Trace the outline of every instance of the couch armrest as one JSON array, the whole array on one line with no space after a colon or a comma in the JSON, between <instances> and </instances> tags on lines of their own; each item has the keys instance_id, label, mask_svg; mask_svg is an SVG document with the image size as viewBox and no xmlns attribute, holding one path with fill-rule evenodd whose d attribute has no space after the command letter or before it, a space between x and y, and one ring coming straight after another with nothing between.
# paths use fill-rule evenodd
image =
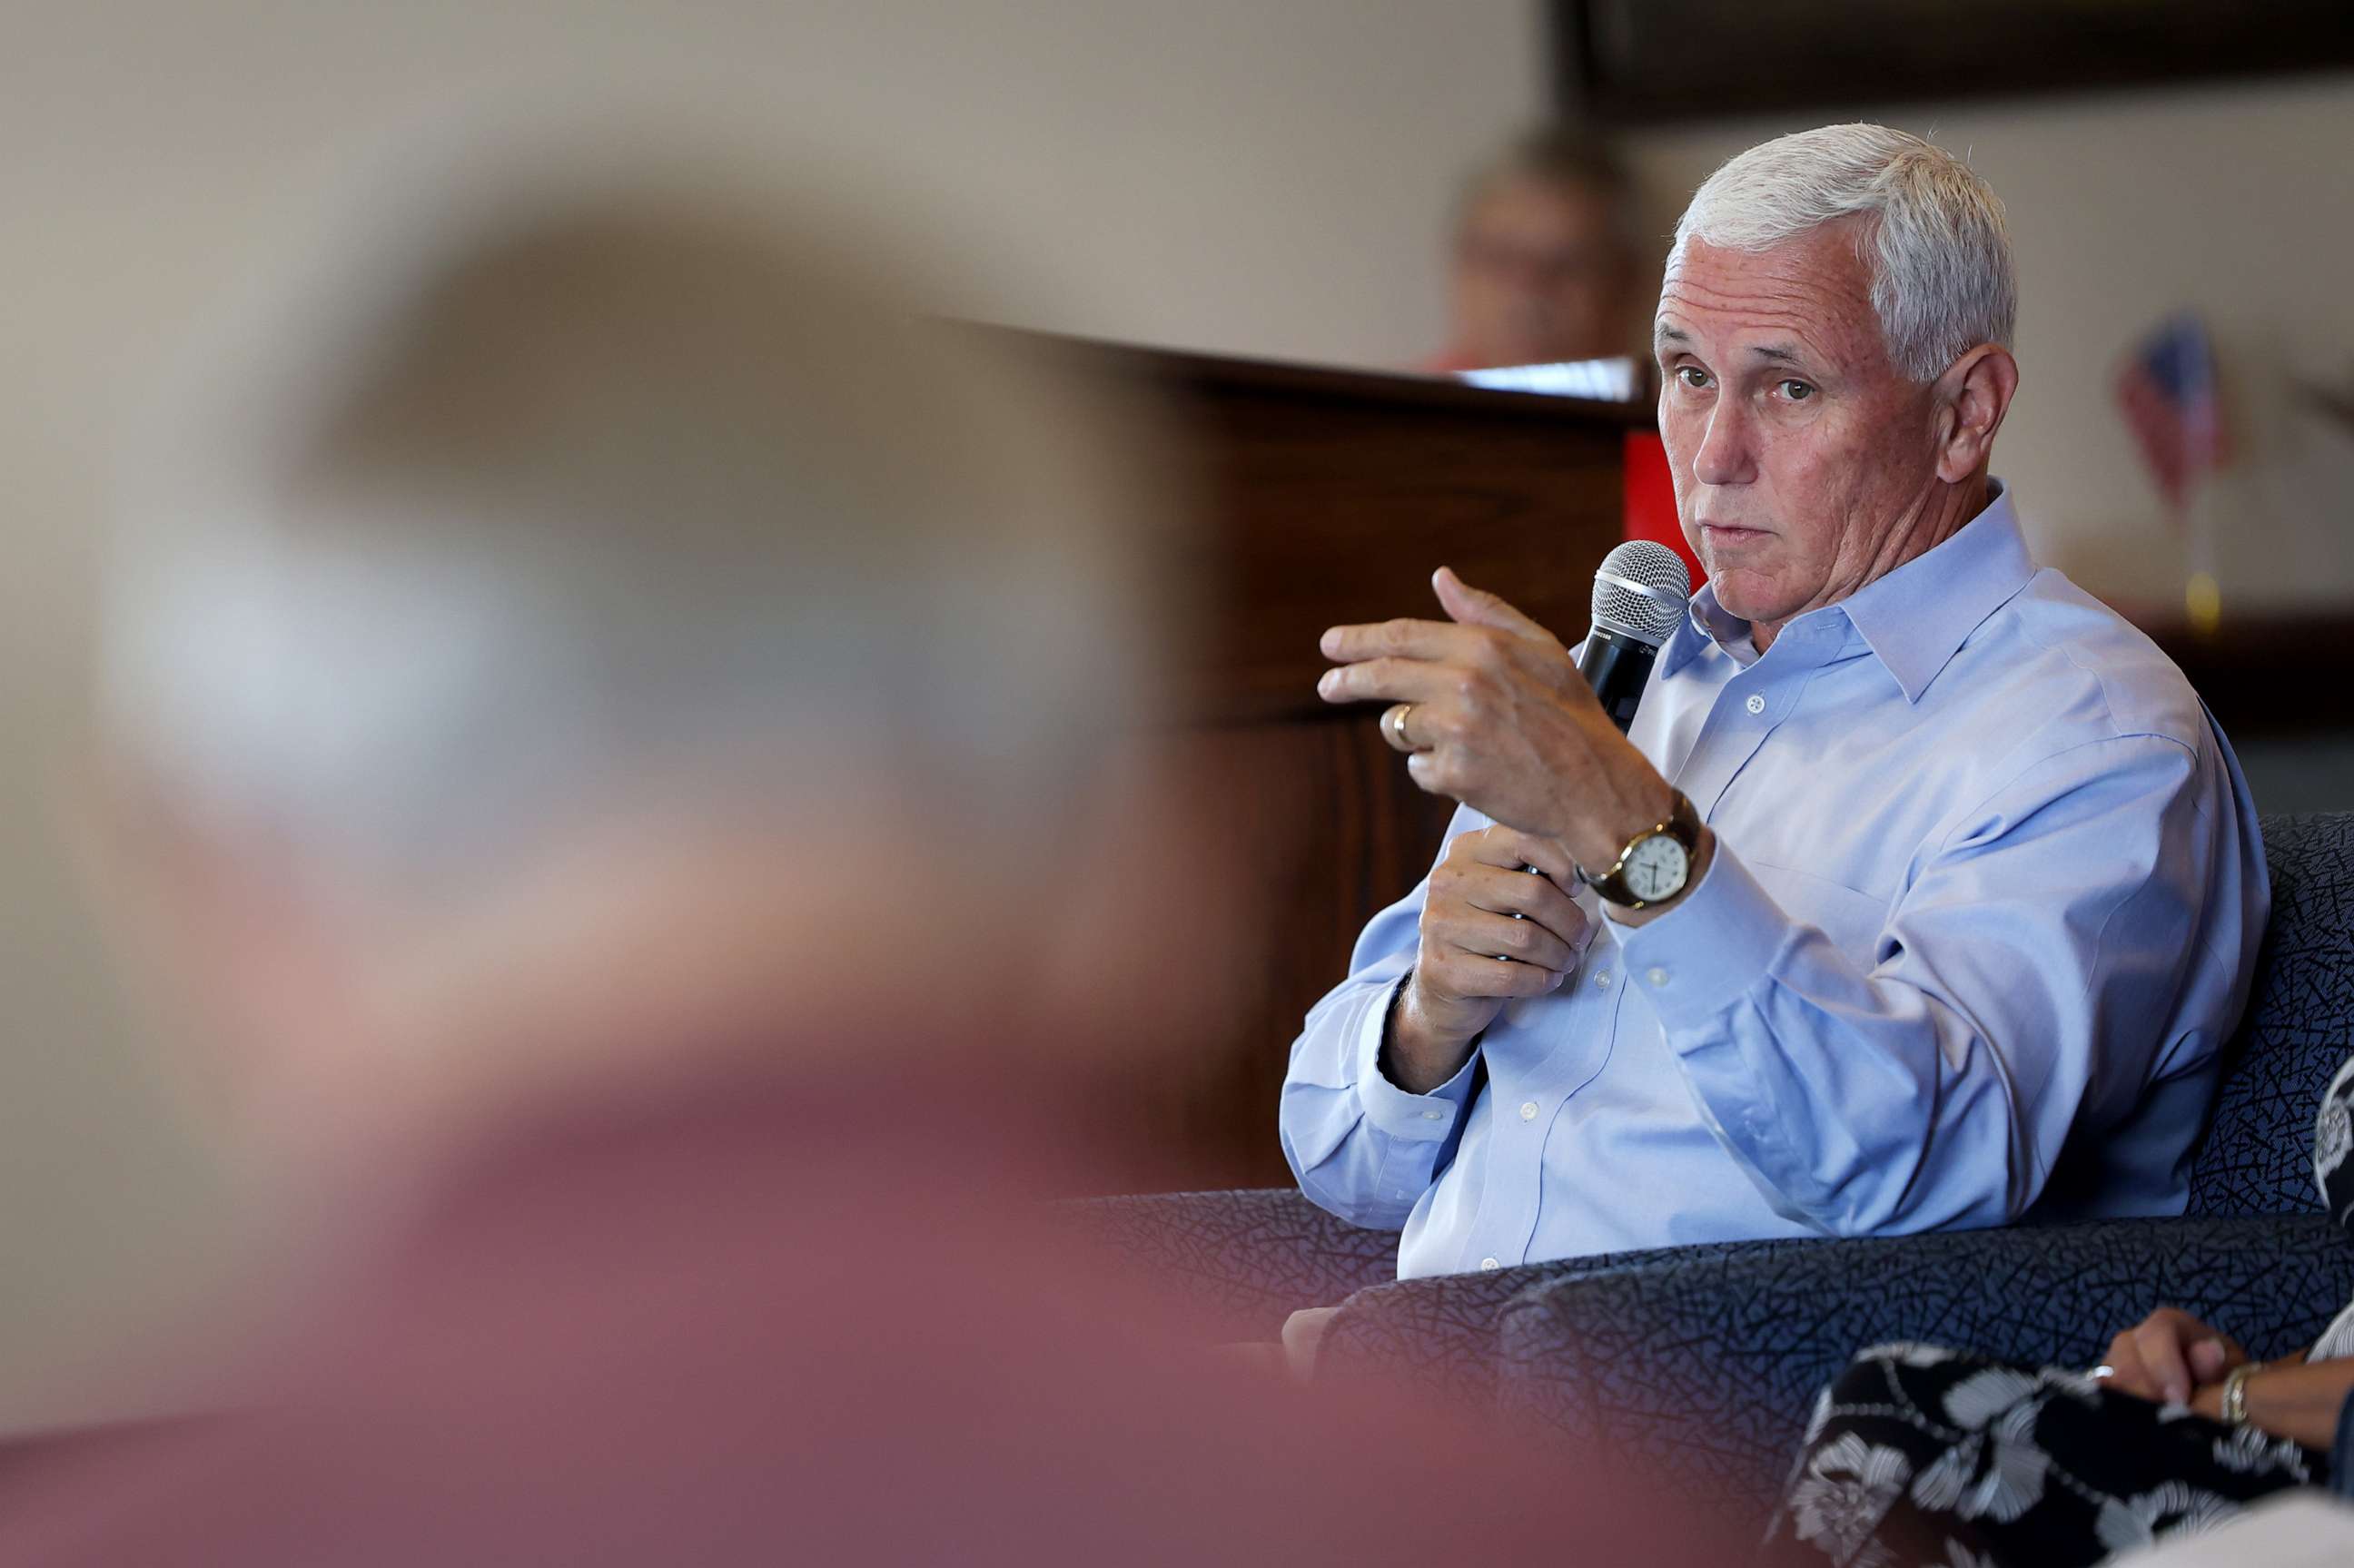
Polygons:
<instances>
[{"instance_id":1,"label":"couch armrest","mask_svg":"<svg viewBox=\"0 0 2354 1568\"><path fill-rule=\"evenodd\" d=\"M1344 1301L1325 1331L1318 1351L1316 1375L1320 1381L1372 1380L1409 1386L1450 1402L1491 1403L1494 1394L1498 1327L1505 1307L1524 1295L1560 1283L1615 1271L1672 1267L1695 1258L1751 1253L1789 1243L1746 1241L1598 1255L1490 1271L1392 1282L1363 1289Z\"/></svg>"},{"instance_id":2,"label":"couch armrest","mask_svg":"<svg viewBox=\"0 0 2354 1568\"><path fill-rule=\"evenodd\" d=\"M2309 1342L2354 1290L2354 1249L2327 1217L2314 1215L2120 1221L1908 1237L1795 1243L1557 1282L1506 1306L1498 1328L1499 1404L1580 1444L1600 1444L1634 1463L1674 1474L1680 1489L1734 1521L1763 1529L1819 1392L1861 1348L1898 1340L1939 1343L2033 1364L2092 1365L2115 1333L2161 1304L2181 1307L2231 1332L2260 1357Z\"/></svg>"},{"instance_id":3,"label":"couch armrest","mask_svg":"<svg viewBox=\"0 0 2354 1568\"><path fill-rule=\"evenodd\" d=\"M1059 1213L1087 1243L1109 1254L1115 1267L1185 1308L1199 1320L1206 1340L1276 1340L1288 1315L1299 1308L1332 1305L1360 1289L1395 1279L1398 1234L1359 1228L1319 1208L1293 1189L1258 1189L1126 1196L1075 1201L1056 1205Z\"/></svg>"}]
</instances>

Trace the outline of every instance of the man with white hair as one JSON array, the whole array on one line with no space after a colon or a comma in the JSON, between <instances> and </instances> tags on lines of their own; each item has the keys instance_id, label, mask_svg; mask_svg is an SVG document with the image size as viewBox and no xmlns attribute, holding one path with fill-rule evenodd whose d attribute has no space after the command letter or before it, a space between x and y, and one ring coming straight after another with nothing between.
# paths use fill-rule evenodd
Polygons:
<instances>
[{"instance_id":1,"label":"man with white hair","mask_svg":"<svg viewBox=\"0 0 2354 1568\"><path fill-rule=\"evenodd\" d=\"M1659 655L1630 735L1621 736L1549 632L1442 569L1435 587L1449 620L1339 628L1326 634L1328 701L1384 700L1382 726L1421 787L1463 802L1432 874L1363 933L1348 978L1310 1014L1283 1090L1282 1141L1306 1194L1362 1224L1403 1228L1402 1275L1441 1274L1626 1249L1734 1238L1882 1234L2181 1210L2186 1160L2247 987L2269 900L2256 818L2231 751L2179 672L2116 614L2030 557L1991 450L2016 389L2014 272L2000 204L1959 159L1915 137L1869 124L1787 135L1734 158L1699 188L1679 225L1655 316L1660 418L1684 532L1712 575Z\"/></svg>"}]
</instances>

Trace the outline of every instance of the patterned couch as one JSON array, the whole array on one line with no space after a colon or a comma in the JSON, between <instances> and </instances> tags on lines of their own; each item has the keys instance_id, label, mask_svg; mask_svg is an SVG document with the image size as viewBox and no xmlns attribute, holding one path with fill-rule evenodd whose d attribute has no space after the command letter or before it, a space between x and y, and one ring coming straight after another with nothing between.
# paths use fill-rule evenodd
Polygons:
<instances>
[{"instance_id":1,"label":"patterned couch","mask_svg":"<svg viewBox=\"0 0 2354 1568\"><path fill-rule=\"evenodd\" d=\"M2354 1047L2354 813L2265 819L2274 908L2247 1015L2231 1045L2217 1105L2194 1158L2189 1209L2184 1217L1865 1240L1751 1242L1598 1256L1435 1280L1394 1281L1394 1235L1352 1228L1282 1190L1096 1200L1077 1217L1130 1268L1186 1297L1212 1337L1271 1340L1290 1310L1340 1302L1320 1357L1318 1377L1402 1376L1454 1397L1497 1404L1575 1439L1673 1467L1696 1501L1744 1527L1764 1523L1817 1392L1861 1346L1893 1340L1933 1340L2029 1361L2090 1364L2113 1333L2163 1301L2210 1318L2262 1357L2309 1340L2354 1291L2354 1244L2321 1212L2309 1165L2314 1113L2327 1080Z\"/></svg>"}]
</instances>

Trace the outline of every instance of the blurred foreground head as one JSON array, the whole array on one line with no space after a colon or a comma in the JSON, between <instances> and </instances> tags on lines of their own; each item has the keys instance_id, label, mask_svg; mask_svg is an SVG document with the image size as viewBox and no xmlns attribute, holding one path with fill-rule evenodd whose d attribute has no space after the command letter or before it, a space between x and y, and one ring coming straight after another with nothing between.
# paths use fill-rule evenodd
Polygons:
<instances>
[{"instance_id":1,"label":"blurred foreground head","mask_svg":"<svg viewBox=\"0 0 2354 1568\"><path fill-rule=\"evenodd\" d=\"M977 1019L1038 1003L1061 973L1086 973L1092 832L1152 817L1113 761L1122 724L1156 716L1158 617L1182 606L1130 463L1133 432L964 333L919 321L892 259L822 206L671 176L537 169L412 194L374 190L377 213L199 366L140 473L105 612L102 709L150 933L237 1062L237 1103L274 1132L361 1145L598 1073L672 1071L690 1041L759 1041L854 1025L869 1044L929 1012Z\"/></svg>"},{"instance_id":2,"label":"blurred foreground head","mask_svg":"<svg viewBox=\"0 0 2354 1568\"><path fill-rule=\"evenodd\" d=\"M1506 1435L1373 1391L1316 1402L1202 1354L1189 1304L1132 1285L1034 1203L1019 1172L1097 1118L1061 1115L1087 1061L1159 1028L1182 1040L1205 987L1188 932L1237 927L1188 906L1203 841L1167 832L1165 769L1129 770L1119 721L1155 713L1154 613L1182 609L1100 414L907 319L873 257L809 238L832 228L675 187L533 190L359 253L318 311L281 307L243 369L210 376L128 548L109 624L107 707L143 906L223 1033L255 1055L242 1077L267 1124L441 1178L292 1332L276 1322L209 1418L16 1468L0 1516L0 1564L771 1563L1536 1561L1569 1529L1608 1561L1640 1510L1592 1477ZM408 1158L469 1131L468 1158Z\"/></svg>"}]
</instances>

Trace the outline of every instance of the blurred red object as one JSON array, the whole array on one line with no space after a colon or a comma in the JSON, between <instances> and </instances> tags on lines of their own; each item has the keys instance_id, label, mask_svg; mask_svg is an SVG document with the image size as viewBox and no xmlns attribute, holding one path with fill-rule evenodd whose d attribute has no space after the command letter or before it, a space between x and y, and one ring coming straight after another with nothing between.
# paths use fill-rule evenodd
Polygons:
<instances>
[{"instance_id":1,"label":"blurred red object","mask_svg":"<svg viewBox=\"0 0 2354 1568\"><path fill-rule=\"evenodd\" d=\"M1629 540L1650 540L1669 546L1685 562L1694 590L1706 580L1706 572L1684 537L1679 520L1670 471L1662 440L1656 431L1629 431L1626 438L1624 451L1624 536Z\"/></svg>"},{"instance_id":2,"label":"blurred red object","mask_svg":"<svg viewBox=\"0 0 2354 1568\"><path fill-rule=\"evenodd\" d=\"M1068 1179L1074 1107L960 1075L891 1088L859 1075L809 1072L792 1083L737 1073L633 1103L584 1104L478 1155L305 1332L268 1346L242 1413L17 1469L0 1497L0 1563L60 1568L103 1564L384 1565L440 1562L596 1564L1397 1563L1734 1561L1740 1547L1693 1541L1677 1510L1646 1505L1610 1464L1514 1437L1500 1423L1363 1388L1302 1389L1217 1359L1188 1338L1172 1306L1130 1287L1054 1224L1034 1192ZM780 1053L812 1066L839 1054Z\"/></svg>"}]
</instances>

